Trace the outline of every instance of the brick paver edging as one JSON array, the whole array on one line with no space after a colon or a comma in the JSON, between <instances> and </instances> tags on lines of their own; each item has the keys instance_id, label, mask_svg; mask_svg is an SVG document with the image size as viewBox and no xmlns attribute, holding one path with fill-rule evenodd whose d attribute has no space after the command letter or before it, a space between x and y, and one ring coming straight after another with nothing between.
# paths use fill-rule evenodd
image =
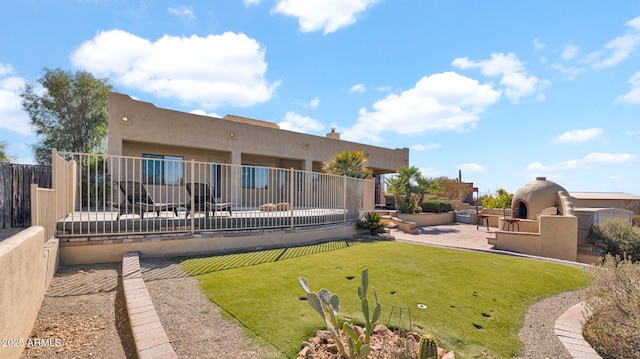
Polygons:
<instances>
[{"instance_id":1,"label":"brick paver edging","mask_svg":"<svg viewBox=\"0 0 640 359\"><path fill-rule=\"evenodd\" d=\"M145 284L142 278L138 252L130 252L123 255L122 272L122 280L127 311L137 353L139 359L177 359L178 357L173 349L158 317Z\"/></svg>"},{"instance_id":2,"label":"brick paver edging","mask_svg":"<svg viewBox=\"0 0 640 359\"><path fill-rule=\"evenodd\" d=\"M562 342L569 352L574 358L585 359L602 359L592 347L584 339L582 332L582 322L583 324L585 310L584 303L581 302L573 306L560 316L555 323L554 330L558 339Z\"/></svg>"}]
</instances>

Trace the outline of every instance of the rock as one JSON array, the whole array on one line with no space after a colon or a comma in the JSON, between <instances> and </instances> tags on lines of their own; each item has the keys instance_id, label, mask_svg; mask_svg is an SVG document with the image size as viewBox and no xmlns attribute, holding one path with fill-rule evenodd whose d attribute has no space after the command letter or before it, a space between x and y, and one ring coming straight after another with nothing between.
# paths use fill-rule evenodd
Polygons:
<instances>
[{"instance_id":1,"label":"rock","mask_svg":"<svg viewBox=\"0 0 640 359\"><path fill-rule=\"evenodd\" d=\"M310 347L306 346L307 347L303 347L298 354L298 357L301 357L306 359L309 356L307 355L313 354L313 350Z\"/></svg>"},{"instance_id":2,"label":"rock","mask_svg":"<svg viewBox=\"0 0 640 359\"><path fill-rule=\"evenodd\" d=\"M318 336L310 338L308 342L314 346L314 347L321 344L321 340Z\"/></svg>"},{"instance_id":3,"label":"rock","mask_svg":"<svg viewBox=\"0 0 640 359\"><path fill-rule=\"evenodd\" d=\"M455 359L455 355L453 351L448 352L445 356L444 354L443 358L442 356L441 359ZM440 351L440 347L438 350ZM439 356L440 358L440 354L438 354Z\"/></svg>"},{"instance_id":4,"label":"rock","mask_svg":"<svg viewBox=\"0 0 640 359\"><path fill-rule=\"evenodd\" d=\"M328 344L326 348L328 352L332 353L333 354L337 354L339 352L338 348L336 344Z\"/></svg>"},{"instance_id":5,"label":"rock","mask_svg":"<svg viewBox=\"0 0 640 359\"><path fill-rule=\"evenodd\" d=\"M320 342L326 343L327 341L327 340L332 338L330 332L329 332L325 330L318 330L316 333L316 337L317 337L322 341Z\"/></svg>"},{"instance_id":6,"label":"rock","mask_svg":"<svg viewBox=\"0 0 640 359\"><path fill-rule=\"evenodd\" d=\"M386 333L388 329L386 325L382 324L378 324L374 327L373 332L373 333L378 334L386 334Z\"/></svg>"}]
</instances>

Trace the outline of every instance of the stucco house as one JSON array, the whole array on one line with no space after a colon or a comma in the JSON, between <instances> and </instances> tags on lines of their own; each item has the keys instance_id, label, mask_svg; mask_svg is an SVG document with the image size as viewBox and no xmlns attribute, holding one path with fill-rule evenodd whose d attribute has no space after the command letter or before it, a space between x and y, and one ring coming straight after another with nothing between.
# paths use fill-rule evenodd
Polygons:
<instances>
[{"instance_id":1,"label":"stucco house","mask_svg":"<svg viewBox=\"0 0 640 359\"><path fill-rule=\"evenodd\" d=\"M397 168L409 166L409 148L390 149L342 140L339 133L332 130L325 137L295 132L282 129L275 123L232 115L218 118L159 108L150 103L134 100L128 95L111 92L108 103L109 125L108 138L108 155L144 157L154 160L193 160L218 164L228 164L252 166L249 173L242 174L253 178L248 187L259 185L261 167L267 167L321 172L322 163L336 154L346 150L363 151L368 159L368 165L374 174L376 203L383 202L382 175L396 172ZM176 181L180 174L181 168L163 172L162 166L156 166L154 175L164 182Z\"/></svg>"}]
</instances>

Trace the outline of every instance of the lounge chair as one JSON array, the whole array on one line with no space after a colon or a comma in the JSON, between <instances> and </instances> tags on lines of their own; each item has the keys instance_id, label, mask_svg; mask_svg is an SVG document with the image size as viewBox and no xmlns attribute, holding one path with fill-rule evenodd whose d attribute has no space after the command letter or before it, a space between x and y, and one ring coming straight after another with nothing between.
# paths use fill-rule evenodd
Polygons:
<instances>
[{"instance_id":1,"label":"lounge chair","mask_svg":"<svg viewBox=\"0 0 640 359\"><path fill-rule=\"evenodd\" d=\"M191 198L190 202L186 204L187 213L186 217L188 217L192 209L195 212L205 212L205 216L209 218L209 212L215 213L216 210L221 210L228 211L230 216L232 212L232 203L216 203L215 199L212 197L209 184L203 183L194 183L192 189L191 183L187 183L186 188Z\"/></svg>"},{"instance_id":2,"label":"lounge chair","mask_svg":"<svg viewBox=\"0 0 640 359\"><path fill-rule=\"evenodd\" d=\"M184 205L180 203L155 203L144 187L144 185L136 181L121 181L119 184L121 189L124 193L126 198L126 202L120 205L119 216L128 213L130 211L137 214L142 218L144 217L144 213L154 212L159 216L162 211L172 211L177 218L178 214L178 208L180 208Z\"/></svg>"}]
</instances>

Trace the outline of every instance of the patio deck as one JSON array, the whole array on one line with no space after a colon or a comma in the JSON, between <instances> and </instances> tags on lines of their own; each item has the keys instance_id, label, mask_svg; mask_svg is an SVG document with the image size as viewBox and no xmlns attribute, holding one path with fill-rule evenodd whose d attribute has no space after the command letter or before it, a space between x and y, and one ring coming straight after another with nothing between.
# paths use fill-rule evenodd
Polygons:
<instances>
[{"instance_id":1,"label":"patio deck","mask_svg":"<svg viewBox=\"0 0 640 359\"><path fill-rule=\"evenodd\" d=\"M286 228L294 226L328 224L357 219L357 214L341 209L311 208L284 211L235 210L230 214L226 212L216 212L213 216L206 217L204 213L195 213L192 220L191 215L187 219L185 210L179 210L176 217L173 212L161 212L159 216L153 212L146 213L143 218L136 214L124 214L119 216L119 211L94 211L74 212L56 222L57 233L60 238L100 234L109 236L118 235L165 233L176 232L204 232L211 231Z\"/></svg>"}]
</instances>

